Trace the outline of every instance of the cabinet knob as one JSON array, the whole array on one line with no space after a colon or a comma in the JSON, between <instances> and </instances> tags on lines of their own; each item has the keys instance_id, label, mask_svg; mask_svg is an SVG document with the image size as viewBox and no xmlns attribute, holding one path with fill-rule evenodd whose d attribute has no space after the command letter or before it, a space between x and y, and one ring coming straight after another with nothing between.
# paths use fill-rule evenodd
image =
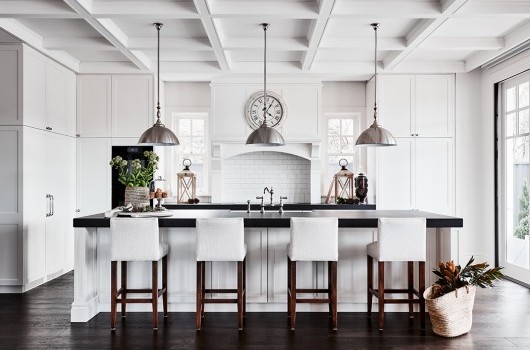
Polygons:
<instances>
[{"instance_id":1,"label":"cabinet knob","mask_svg":"<svg viewBox=\"0 0 530 350\"><path fill-rule=\"evenodd\" d=\"M52 129L52 128L47 126L46 129L47 130L51 131Z\"/></svg>"},{"instance_id":2,"label":"cabinet knob","mask_svg":"<svg viewBox=\"0 0 530 350\"><path fill-rule=\"evenodd\" d=\"M75 212L78 213L80 212L80 209L76 209Z\"/></svg>"}]
</instances>

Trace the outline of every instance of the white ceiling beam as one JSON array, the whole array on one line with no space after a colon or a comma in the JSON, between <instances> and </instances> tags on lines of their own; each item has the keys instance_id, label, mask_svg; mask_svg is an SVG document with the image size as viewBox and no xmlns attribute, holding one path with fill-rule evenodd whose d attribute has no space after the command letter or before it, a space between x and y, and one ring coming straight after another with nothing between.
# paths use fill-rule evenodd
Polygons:
<instances>
[{"instance_id":1,"label":"white ceiling beam","mask_svg":"<svg viewBox=\"0 0 530 350\"><path fill-rule=\"evenodd\" d=\"M458 9L470 0L446 0L442 3L441 12L438 17L429 19L423 19L413 28L406 34L406 48L401 51L396 51L389 54L387 56L384 60L384 68L388 70L392 70L399 64L425 40L431 35L453 14L458 11Z\"/></svg>"},{"instance_id":2,"label":"white ceiling beam","mask_svg":"<svg viewBox=\"0 0 530 350\"><path fill-rule=\"evenodd\" d=\"M210 10L208 6L207 0L193 0L208 38L216 55L219 65L222 70L230 70L229 60L226 53L223 49L219 35L218 31L216 29L212 18Z\"/></svg>"},{"instance_id":3,"label":"white ceiling beam","mask_svg":"<svg viewBox=\"0 0 530 350\"><path fill-rule=\"evenodd\" d=\"M198 13L192 3L181 1L174 2L160 1L97 1L93 3L91 14L97 18L132 18L169 19L174 18L178 19L199 18Z\"/></svg>"},{"instance_id":4,"label":"white ceiling beam","mask_svg":"<svg viewBox=\"0 0 530 350\"><path fill-rule=\"evenodd\" d=\"M341 49L362 48L366 49L373 50L374 40L372 37L331 38L323 38L319 46L319 49ZM393 38L378 38L378 49L384 51L402 50L406 48L405 42L405 38L399 37Z\"/></svg>"},{"instance_id":5,"label":"white ceiling beam","mask_svg":"<svg viewBox=\"0 0 530 350\"><path fill-rule=\"evenodd\" d=\"M491 1L469 2L458 10L454 15L456 17L467 17L472 18L481 17L506 18L504 17L525 18L530 18L530 3L527 1L516 1L503 0L499 1Z\"/></svg>"},{"instance_id":6,"label":"white ceiling beam","mask_svg":"<svg viewBox=\"0 0 530 350\"><path fill-rule=\"evenodd\" d=\"M488 37L430 37L421 44L421 49L436 50L454 50L475 51L498 50L504 47L504 38Z\"/></svg>"},{"instance_id":7,"label":"white ceiling beam","mask_svg":"<svg viewBox=\"0 0 530 350\"><path fill-rule=\"evenodd\" d=\"M301 61L301 66L302 70L307 71L310 69L314 61L318 47L323 36L331 13L335 4L335 0L321 0L318 18L314 20L310 29L308 50L303 54Z\"/></svg>"},{"instance_id":8,"label":"white ceiling beam","mask_svg":"<svg viewBox=\"0 0 530 350\"><path fill-rule=\"evenodd\" d=\"M211 4L211 14L213 18L228 18L244 16L245 20L250 17L263 19L265 17L268 19L280 18L293 19L313 19L318 18L318 7L312 2L266 1L259 2L249 1L213 1Z\"/></svg>"},{"instance_id":9,"label":"white ceiling beam","mask_svg":"<svg viewBox=\"0 0 530 350\"><path fill-rule=\"evenodd\" d=\"M187 38L163 37L159 40L161 41L161 46L165 49L178 49L196 51L212 51L213 49L209 42L208 38ZM156 39L152 38L128 38L127 45L128 49L139 50L153 50L157 48L157 44Z\"/></svg>"},{"instance_id":10,"label":"white ceiling beam","mask_svg":"<svg viewBox=\"0 0 530 350\"><path fill-rule=\"evenodd\" d=\"M487 51L476 53L471 56L466 60L465 64L465 68L466 72L473 70L514 48L524 42L530 39L530 23L528 20L526 23L514 30L507 34L504 38L504 47L499 50L487 52Z\"/></svg>"},{"instance_id":11,"label":"white ceiling beam","mask_svg":"<svg viewBox=\"0 0 530 350\"><path fill-rule=\"evenodd\" d=\"M267 62L267 70L268 74L283 74L292 73L297 74L302 72L300 68L300 62L286 61L279 62ZM233 62L232 67L231 73L246 74L256 74L263 75L263 62L256 61L254 62Z\"/></svg>"},{"instance_id":12,"label":"white ceiling beam","mask_svg":"<svg viewBox=\"0 0 530 350\"><path fill-rule=\"evenodd\" d=\"M49 50L44 47L43 43L43 39L44 38L15 19L4 19L0 18L0 28L16 37L30 46L51 58L68 68L78 73L80 66L80 62L69 54L63 51Z\"/></svg>"},{"instance_id":13,"label":"white ceiling beam","mask_svg":"<svg viewBox=\"0 0 530 350\"><path fill-rule=\"evenodd\" d=\"M338 1L334 7L332 15L333 18L384 18L435 18L441 13L440 1L429 1L425 2L421 1L357 1L353 2L343 1Z\"/></svg>"},{"instance_id":14,"label":"white ceiling beam","mask_svg":"<svg viewBox=\"0 0 530 350\"><path fill-rule=\"evenodd\" d=\"M308 49L308 43L306 38L289 38L269 37L267 40L267 48L271 50L296 51L304 51ZM223 48L226 50L249 49L263 49L263 44L262 40L256 40L256 38L227 38L223 40Z\"/></svg>"},{"instance_id":15,"label":"white ceiling beam","mask_svg":"<svg viewBox=\"0 0 530 350\"><path fill-rule=\"evenodd\" d=\"M152 64L151 60L139 50L129 50L127 47L127 37L115 23L110 19L97 19L92 16L91 12L93 8L93 2L90 0L62 0L74 10L81 15L84 20L89 24L113 45L142 71L150 71Z\"/></svg>"},{"instance_id":16,"label":"white ceiling beam","mask_svg":"<svg viewBox=\"0 0 530 350\"><path fill-rule=\"evenodd\" d=\"M15 1L0 1L0 18L80 18L79 14L78 14L70 8L61 2L49 1L30 1L19 0Z\"/></svg>"},{"instance_id":17,"label":"white ceiling beam","mask_svg":"<svg viewBox=\"0 0 530 350\"><path fill-rule=\"evenodd\" d=\"M43 46L47 49L52 50L58 50L81 49L93 50L106 51L112 51L119 50L103 37L45 37L43 42Z\"/></svg>"}]
</instances>

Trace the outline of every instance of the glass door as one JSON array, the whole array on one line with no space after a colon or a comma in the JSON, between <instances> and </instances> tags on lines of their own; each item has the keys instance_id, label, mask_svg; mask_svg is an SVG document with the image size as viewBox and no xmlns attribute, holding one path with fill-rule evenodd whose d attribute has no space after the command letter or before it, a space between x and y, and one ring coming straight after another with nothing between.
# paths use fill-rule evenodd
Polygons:
<instances>
[{"instance_id":1,"label":"glass door","mask_svg":"<svg viewBox=\"0 0 530 350\"><path fill-rule=\"evenodd\" d=\"M505 267L505 272L508 276L525 283L530 284L530 267L529 224L530 204L529 189L530 167L529 161L530 149L529 133L530 129L529 110L529 95L530 73L525 73L501 83L500 144L500 190L499 197L501 201L500 206L500 241L499 249L500 265Z\"/></svg>"}]
</instances>

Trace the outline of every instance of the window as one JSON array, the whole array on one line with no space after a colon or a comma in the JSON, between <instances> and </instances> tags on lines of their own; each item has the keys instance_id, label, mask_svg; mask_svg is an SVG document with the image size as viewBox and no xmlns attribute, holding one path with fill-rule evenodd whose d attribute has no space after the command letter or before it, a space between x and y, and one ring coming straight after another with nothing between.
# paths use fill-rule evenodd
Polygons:
<instances>
[{"instance_id":1,"label":"window","mask_svg":"<svg viewBox=\"0 0 530 350\"><path fill-rule=\"evenodd\" d=\"M174 130L180 142L180 146L176 147L172 157L176 165L173 171L172 180L175 183L171 190L176 191L176 173L183 169L182 162L187 158L191 160L192 164L190 169L197 174L197 195L209 195L208 184L208 173L209 156L208 152L207 113L173 113Z\"/></svg>"},{"instance_id":2,"label":"window","mask_svg":"<svg viewBox=\"0 0 530 350\"><path fill-rule=\"evenodd\" d=\"M500 132L501 164L501 187L502 205L501 218L502 222L501 231L503 248L501 253L502 259L501 264L505 265L510 276L523 281L528 281L530 276L529 222L530 206L529 200L530 156L530 141L529 137L530 125L529 115L530 83L530 74L524 74L503 82L501 86L502 99L501 108Z\"/></svg>"},{"instance_id":3,"label":"window","mask_svg":"<svg viewBox=\"0 0 530 350\"><path fill-rule=\"evenodd\" d=\"M360 131L360 113L326 113L327 129L326 141L327 145L327 152L325 160L326 164L326 168L324 182L324 190L327 191L330 183L334 175L340 168L338 164L340 159L345 158L348 162L347 168L351 171L358 170L360 165L360 159L358 151L355 147L355 143Z\"/></svg>"}]
</instances>

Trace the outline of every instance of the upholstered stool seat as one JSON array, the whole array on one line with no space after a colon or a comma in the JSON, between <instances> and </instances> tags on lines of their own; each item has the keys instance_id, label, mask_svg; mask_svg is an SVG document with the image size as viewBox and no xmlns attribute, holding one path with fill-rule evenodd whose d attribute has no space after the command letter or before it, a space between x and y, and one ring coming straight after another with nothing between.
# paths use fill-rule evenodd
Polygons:
<instances>
[{"instance_id":1,"label":"upholstered stool seat","mask_svg":"<svg viewBox=\"0 0 530 350\"><path fill-rule=\"evenodd\" d=\"M384 323L384 310L385 304L394 303L404 303L409 304L409 316L413 318L413 304L420 304L420 328L425 329L425 302L423 298L423 293L425 289L426 234L426 220L422 218L380 218L378 224L378 240L367 245L368 291L367 290L368 306L368 316L371 317L372 301L373 296L378 297L379 317L379 329L383 331ZM406 289L385 289L384 285L385 277L385 262L402 262L408 262L408 284ZM373 259L378 260L378 289L373 289ZM419 262L419 287L417 291L414 287L413 276L414 272L413 267L414 262ZM409 294L407 299L388 299L384 296L391 293Z\"/></svg>"},{"instance_id":2,"label":"upholstered stool seat","mask_svg":"<svg viewBox=\"0 0 530 350\"><path fill-rule=\"evenodd\" d=\"M290 319L290 326L291 330L295 330L296 317L296 303L325 303L329 305L329 311L331 319L331 326L333 330L337 330L337 272L338 250L338 218L291 218L291 238L290 242L287 246L288 264L288 316ZM296 284L296 261L325 261L328 265L328 288L324 289L297 289ZM319 299L305 299L297 298L297 293L323 293L327 294L327 298Z\"/></svg>"},{"instance_id":3,"label":"upholstered stool seat","mask_svg":"<svg viewBox=\"0 0 530 350\"><path fill-rule=\"evenodd\" d=\"M121 303L122 317L126 317L126 303L151 303L153 310L153 329L158 330L158 298L162 295L164 316L167 317L167 256L169 249L168 243L160 243L158 218L111 218L110 222L111 232L110 257L111 261L111 329L115 330L117 303ZM127 265L128 261L152 261L152 284L150 289L127 289ZM151 293L151 299L136 299L128 298L128 294L134 293ZM158 262L162 258L162 288L158 290ZM121 289L117 288L117 261L121 261Z\"/></svg>"},{"instance_id":4,"label":"upholstered stool seat","mask_svg":"<svg viewBox=\"0 0 530 350\"><path fill-rule=\"evenodd\" d=\"M201 329L206 303L236 303L238 311L238 328L242 331L246 307L246 257L247 247L244 243L244 225L243 218L215 218L213 219L197 219L196 224L197 238L196 242L197 256L197 295L196 326L197 330ZM205 284L205 261L214 262L237 262L237 289L218 289L206 288ZM206 293L237 293L237 299L206 299Z\"/></svg>"}]
</instances>

